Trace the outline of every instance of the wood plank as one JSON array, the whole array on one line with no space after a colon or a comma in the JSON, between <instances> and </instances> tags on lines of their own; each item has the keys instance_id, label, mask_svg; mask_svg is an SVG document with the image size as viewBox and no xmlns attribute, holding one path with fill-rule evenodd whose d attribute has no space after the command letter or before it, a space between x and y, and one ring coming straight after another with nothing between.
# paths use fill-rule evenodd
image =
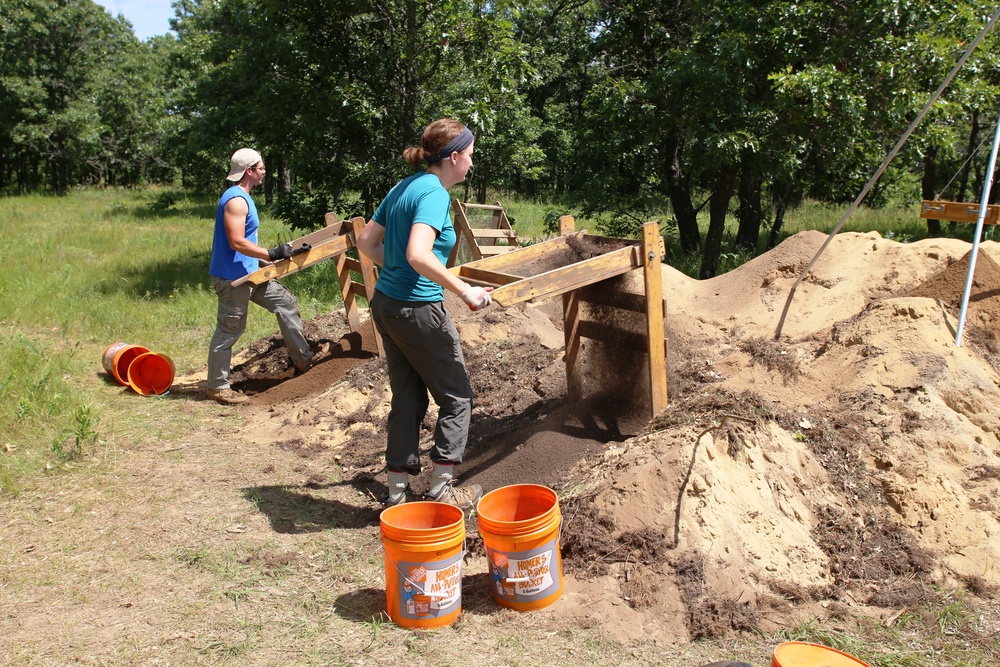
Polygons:
<instances>
[{"instance_id":1,"label":"wood plank","mask_svg":"<svg viewBox=\"0 0 1000 667\"><path fill-rule=\"evenodd\" d=\"M295 273L311 265L335 256L354 246L353 236L347 235L341 235L315 245L308 251L263 267L252 273L232 282L236 286L249 282L255 284L259 284L288 275Z\"/></svg>"},{"instance_id":2,"label":"wood plank","mask_svg":"<svg viewBox=\"0 0 1000 667\"><path fill-rule=\"evenodd\" d=\"M665 340L664 333L664 319L661 260L661 238L659 234L659 225L653 221L643 226L643 249L646 303L650 399L651 417L655 417L667 407L667 390Z\"/></svg>"},{"instance_id":3,"label":"wood plank","mask_svg":"<svg viewBox=\"0 0 1000 667\"><path fill-rule=\"evenodd\" d=\"M465 202L461 204L467 209L474 209L483 210L498 211L503 210L501 205L499 203L492 205Z\"/></svg>"},{"instance_id":4,"label":"wood plank","mask_svg":"<svg viewBox=\"0 0 1000 667\"><path fill-rule=\"evenodd\" d=\"M347 256L342 253L336 259L337 274L349 327L351 331L357 331L360 327L360 314L352 288L353 282L349 271L346 267Z\"/></svg>"},{"instance_id":5,"label":"wood plank","mask_svg":"<svg viewBox=\"0 0 1000 667\"><path fill-rule=\"evenodd\" d=\"M464 241L473 256L474 260L482 259L482 254L474 236L463 207L463 203L456 199L452 199L452 207L454 211L454 221L453 225L456 232L456 242L448 258L446 266L449 268L454 267L457 263L460 250Z\"/></svg>"},{"instance_id":6,"label":"wood plank","mask_svg":"<svg viewBox=\"0 0 1000 667\"><path fill-rule=\"evenodd\" d=\"M482 259L462 265L462 268L469 267L484 268L490 270L516 275L516 271L510 270L520 265L524 265L556 252L562 251L568 245L565 237L558 237L528 246L518 248L516 253L506 253L493 257ZM451 267L452 272L458 273L460 267Z\"/></svg>"},{"instance_id":7,"label":"wood plank","mask_svg":"<svg viewBox=\"0 0 1000 667\"><path fill-rule=\"evenodd\" d=\"M362 285L365 293L365 297L369 304L374 295L377 278L377 270L374 263L364 253L358 252L359 257L360 271L362 278ZM355 238L360 235L366 224L364 217L357 216L351 220L352 236ZM371 327L375 340L378 353L380 357L385 357L385 350L381 335L379 335L375 329L373 321Z\"/></svg>"},{"instance_id":8,"label":"wood plank","mask_svg":"<svg viewBox=\"0 0 1000 667\"><path fill-rule=\"evenodd\" d=\"M567 397L571 402L576 403L582 399L583 387L581 356L582 347L579 327L581 323L579 319L579 304L576 291L562 294L563 304L565 355L567 386Z\"/></svg>"},{"instance_id":9,"label":"wood plank","mask_svg":"<svg viewBox=\"0 0 1000 667\"><path fill-rule=\"evenodd\" d=\"M575 218L572 216L567 215L558 217L559 231L560 236L565 236L574 232L575 230Z\"/></svg>"},{"instance_id":10,"label":"wood plank","mask_svg":"<svg viewBox=\"0 0 1000 667\"><path fill-rule=\"evenodd\" d=\"M361 283L355 282L351 282L350 285L351 292L355 297L359 297L368 300L367 292L365 286Z\"/></svg>"},{"instance_id":11,"label":"wood plank","mask_svg":"<svg viewBox=\"0 0 1000 667\"><path fill-rule=\"evenodd\" d=\"M480 252L484 257L491 257L516 250L518 248L511 246L480 246Z\"/></svg>"},{"instance_id":12,"label":"wood plank","mask_svg":"<svg viewBox=\"0 0 1000 667\"><path fill-rule=\"evenodd\" d=\"M362 265L360 261L350 257L345 257L345 264L346 268L350 270L358 273L362 273Z\"/></svg>"},{"instance_id":13,"label":"wood plank","mask_svg":"<svg viewBox=\"0 0 1000 667\"><path fill-rule=\"evenodd\" d=\"M291 242L293 249L299 247L305 242L312 246L318 245L331 239L335 238L343 233L342 224L338 222L324 228L310 233Z\"/></svg>"},{"instance_id":14,"label":"wood plank","mask_svg":"<svg viewBox=\"0 0 1000 667\"><path fill-rule=\"evenodd\" d=\"M477 281L483 284L495 286L504 285L516 282L522 280L522 277L488 270L468 265L460 266L460 271L456 272L460 277L467 281Z\"/></svg>"},{"instance_id":15,"label":"wood plank","mask_svg":"<svg viewBox=\"0 0 1000 667\"><path fill-rule=\"evenodd\" d=\"M503 306L508 306L527 301L538 301L556 296L605 279L616 276L642 266L641 248L637 246L629 246L611 252L549 271L496 289L493 293L493 299ZM508 257L517 253L509 253L498 257Z\"/></svg>"},{"instance_id":16,"label":"wood plank","mask_svg":"<svg viewBox=\"0 0 1000 667\"><path fill-rule=\"evenodd\" d=\"M926 200L922 202L920 218L970 223L977 223L980 209L980 203L974 203L943 201L931 201ZM989 205L984 219L984 224L996 225L1000 219L1000 205Z\"/></svg>"},{"instance_id":17,"label":"wood plank","mask_svg":"<svg viewBox=\"0 0 1000 667\"><path fill-rule=\"evenodd\" d=\"M472 228L473 236L477 238L485 238L516 239L516 235L513 231L508 229Z\"/></svg>"}]
</instances>

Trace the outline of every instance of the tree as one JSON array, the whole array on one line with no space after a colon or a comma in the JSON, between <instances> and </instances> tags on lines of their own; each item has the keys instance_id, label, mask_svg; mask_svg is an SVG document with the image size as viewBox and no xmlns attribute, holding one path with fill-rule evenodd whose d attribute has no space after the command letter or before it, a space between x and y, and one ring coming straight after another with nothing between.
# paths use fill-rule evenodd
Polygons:
<instances>
[{"instance_id":1,"label":"tree","mask_svg":"<svg viewBox=\"0 0 1000 667\"><path fill-rule=\"evenodd\" d=\"M133 184L142 180L152 155L151 143L157 140L157 126L163 112L159 97L148 76L148 49L136 40L124 18L114 19L91 0L23 0L5 5L0 22L0 146L4 147L0 168L4 183L12 179L21 191L46 187L63 193L71 184L109 180L114 183Z\"/></svg>"}]
</instances>

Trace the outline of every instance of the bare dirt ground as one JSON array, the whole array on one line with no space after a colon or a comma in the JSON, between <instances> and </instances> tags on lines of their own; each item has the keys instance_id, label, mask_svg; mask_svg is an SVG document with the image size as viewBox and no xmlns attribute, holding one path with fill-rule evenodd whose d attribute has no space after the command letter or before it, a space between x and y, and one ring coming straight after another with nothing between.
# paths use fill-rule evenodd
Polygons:
<instances>
[{"instance_id":1,"label":"bare dirt ground","mask_svg":"<svg viewBox=\"0 0 1000 667\"><path fill-rule=\"evenodd\" d=\"M522 614L497 609L490 598L481 540L470 520L461 621L433 634L381 628L376 619L385 607L377 519L386 484L382 460L389 395L383 362L375 356L371 327L348 334L340 312L307 323L309 339L325 346L321 362L302 375L293 373L279 337L256 342L241 355L232 380L253 399L244 408L223 408L200 399L198 373L178 377L171 395L193 418L183 447L146 446L121 454L88 496L85 481L60 481L14 501L38 518L6 524L3 555L31 584L3 587L0 646L13 664L368 664L694 664L733 657L769 665L767 648L741 648L739 637L816 621L843 627L846 619L864 616L889 625L905 611L917 614L945 591L961 591L979 612L980 642L994 641L1000 628L995 596L1000 580L1000 352L1000 246L982 245L961 348L954 341L971 246L955 239L901 244L870 234L840 234L798 288L777 341L774 336L792 284L827 237L806 231L729 274L697 282L664 265L670 405L651 420L644 405L642 350L585 343L586 401L567 402L560 301L471 313L456 299L447 302L462 337L476 398L470 441L459 482L478 482L488 491L510 483L540 483L557 489L563 516L564 595L547 610ZM588 316L612 329L634 329L626 314L596 308ZM641 293L642 280L629 277L605 288ZM433 404L424 425L429 440L435 411Z\"/></svg>"}]
</instances>

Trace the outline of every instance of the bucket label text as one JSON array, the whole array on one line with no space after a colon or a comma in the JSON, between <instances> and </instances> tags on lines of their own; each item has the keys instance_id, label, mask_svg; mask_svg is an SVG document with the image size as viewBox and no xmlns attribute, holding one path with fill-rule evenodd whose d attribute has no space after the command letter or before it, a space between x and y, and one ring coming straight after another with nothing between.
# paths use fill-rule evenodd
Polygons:
<instances>
[{"instance_id":1,"label":"bucket label text","mask_svg":"<svg viewBox=\"0 0 1000 667\"><path fill-rule=\"evenodd\" d=\"M526 601L551 592L553 587L558 588L560 584L560 575L557 549L558 540L526 553L504 553L487 548L495 592L499 596L515 601Z\"/></svg>"},{"instance_id":2,"label":"bucket label text","mask_svg":"<svg viewBox=\"0 0 1000 667\"><path fill-rule=\"evenodd\" d=\"M460 608L461 602L462 561L460 554L454 558L434 563L399 563L398 593L400 604L400 612L404 617L416 619L441 616L452 612Z\"/></svg>"}]
</instances>

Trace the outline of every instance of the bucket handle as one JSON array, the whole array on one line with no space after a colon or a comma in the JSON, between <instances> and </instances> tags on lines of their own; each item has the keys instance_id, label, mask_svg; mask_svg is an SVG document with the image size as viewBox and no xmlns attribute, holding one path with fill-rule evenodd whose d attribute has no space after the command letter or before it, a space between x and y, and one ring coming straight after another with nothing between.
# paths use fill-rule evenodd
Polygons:
<instances>
[{"instance_id":1,"label":"bucket handle","mask_svg":"<svg viewBox=\"0 0 1000 667\"><path fill-rule=\"evenodd\" d=\"M529 581L532 579L529 577L519 577L515 578L503 578L503 581L507 583L520 583ZM564 517L560 516L559 530L557 536L556 544L561 544L561 540L564 523Z\"/></svg>"},{"instance_id":2,"label":"bucket handle","mask_svg":"<svg viewBox=\"0 0 1000 667\"><path fill-rule=\"evenodd\" d=\"M426 595L431 598L436 599L446 598L446 595L434 594L426 592L423 588L404 574L397 564L390 559L394 567L402 578L403 580L407 581L421 594ZM459 560L464 560L464 559L468 552L467 547L467 537L463 541L462 549Z\"/></svg>"}]
</instances>

